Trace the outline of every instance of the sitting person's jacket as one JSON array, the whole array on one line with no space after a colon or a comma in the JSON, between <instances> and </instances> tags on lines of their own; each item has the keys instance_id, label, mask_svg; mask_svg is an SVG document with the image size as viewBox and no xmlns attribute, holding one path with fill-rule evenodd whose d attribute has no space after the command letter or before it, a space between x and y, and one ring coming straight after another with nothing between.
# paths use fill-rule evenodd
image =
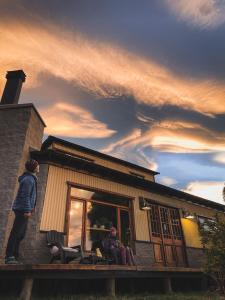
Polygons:
<instances>
[{"instance_id":1,"label":"sitting person's jacket","mask_svg":"<svg viewBox=\"0 0 225 300\"><path fill-rule=\"evenodd\" d=\"M116 236L111 236L109 233L109 236L104 239L103 242L103 247L105 252L108 253L112 247L118 248L120 244L120 243Z\"/></svg>"}]
</instances>

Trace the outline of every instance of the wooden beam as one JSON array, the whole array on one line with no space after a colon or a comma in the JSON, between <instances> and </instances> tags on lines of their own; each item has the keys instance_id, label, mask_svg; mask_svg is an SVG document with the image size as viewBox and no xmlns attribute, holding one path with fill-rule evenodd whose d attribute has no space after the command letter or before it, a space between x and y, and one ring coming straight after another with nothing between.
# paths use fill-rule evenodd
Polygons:
<instances>
[{"instance_id":1,"label":"wooden beam","mask_svg":"<svg viewBox=\"0 0 225 300\"><path fill-rule=\"evenodd\" d=\"M0 271L12 271L10 272L19 271L42 271L49 270L47 271L55 270L60 271L77 270L94 270L115 271L128 271L149 272L153 272L168 273L168 272L177 274L181 273L194 274L196 273L203 274L203 269L197 268L174 267L151 266L141 266L139 265L135 266L113 265L93 265L71 264L44 264L22 265L8 265L2 264L0 267Z\"/></svg>"},{"instance_id":2,"label":"wooden beam","mask_svg":"<svg viewBox=\"0 0 225 300\"><path fill-rule=\"evenodd\" d=\"M208 277L205 275L204 274L201 280L201 289L203 292L207 291L208 287Z\"/></svg>"},{"instance_id":3,"label":"wooden beam","mask_svg":"<svg viewBox=\"0 0 225 300\"><path fill-rule=\"evenodd\" d=\"M107 279L106 280L106 292L107 296L114 297L115 297L116 294L115 289L115 278L109 278Z\"/></svg>"},{"instance_id":4,"label":"wooden beam","mask_svg":"<svg viewBox=\"0 0 225 300\"><path fill-rule=\"evenodd\" d=\"M164 292L167 293L171 293L173 292L172 288L171 279L170 277L167 277L163 278L163 284Z\"/></svg>"},{"instance_id":5,"label":"wooden beam","mask_svg":"<svg viewBox=\"0 0 225 300\"><path fill-rule=\"evenodd\" d=\"M20 295L19 300L30 300L31 298L32 291L33 285L33 278L25 278L24 280L22 289Z\"/></svg>"}]
</instances>

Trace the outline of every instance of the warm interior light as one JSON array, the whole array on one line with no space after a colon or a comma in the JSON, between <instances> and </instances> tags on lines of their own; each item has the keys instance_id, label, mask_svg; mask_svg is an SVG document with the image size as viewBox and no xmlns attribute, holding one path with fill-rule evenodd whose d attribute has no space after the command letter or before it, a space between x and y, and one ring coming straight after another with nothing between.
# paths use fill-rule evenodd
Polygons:
<instances>
[{"instance_id":1,"label":"warm interior light","mask_svg":"<svg viewBox=\"0 0 225 300\"><path fill-rule=\"evenodd\" d=\"M79 209L81 204L82 203L76 202L74 206L75 209Z\"/></svg>"}]
</instances>

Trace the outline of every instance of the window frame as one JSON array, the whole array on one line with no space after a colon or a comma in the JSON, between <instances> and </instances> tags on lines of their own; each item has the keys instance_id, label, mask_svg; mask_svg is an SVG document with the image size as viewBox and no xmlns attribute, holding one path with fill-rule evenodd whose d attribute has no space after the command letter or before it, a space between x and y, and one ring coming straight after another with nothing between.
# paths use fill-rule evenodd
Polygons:
<instances>
[{"instance_id":1,"label":"window frame","mask_svg":"<svg viewBox=\"0 0 225 300\"><path fill-rule=\"evenodd\" d=\"M202 216L204 215L197 215L198 230L199 229L200 231L201 226L203 226L205 225L200 223L200 219L204 219L206 221L215 222L216 221L215 218L211 217L213 218ZM206 231L208 230L206 229L205 229Z\"/></svg>"},{"instance_id":2,"label":"window frame","mask_svg":"<svg viewBox=\"0 0 225 300\"><path fill-rule=\"evenodd\" d=\"M97 203L103 205L114 207L116 208L117 220L117 229L119 240L121 237L121 230L120 211L123 210L127 211L129 216L130 238L131 247L133 247L134 238L135 236L134 231L133 202L135 198L124 195L117 193L113 193L105 190L94 188L88 186L67 182L68 185L67 196L66 214L65 219L65 227L64 232L66 236L65 242L68 246L69 229L70 225L70 217L71 201L82 201L83 203L82 228L81 245L85 252L90 252L90 250L86 250L86 234L87 228L86 224L87 212L87 203L90 202ZM128 206L120 205L106 202L99 200L93 199L95 200L79 197L71 196L71 188L75 188L92 191L101 192L111 195L127 198L128 202Z\"/></svg>"}]
</instances>

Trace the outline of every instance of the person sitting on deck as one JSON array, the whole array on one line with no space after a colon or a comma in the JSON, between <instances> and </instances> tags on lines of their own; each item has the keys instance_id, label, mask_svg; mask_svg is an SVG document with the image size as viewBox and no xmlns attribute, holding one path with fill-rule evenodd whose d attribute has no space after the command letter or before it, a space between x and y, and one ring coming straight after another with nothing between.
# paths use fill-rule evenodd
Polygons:
<instances>
[{"instance_id":1,"label":"person sitting on deck","mask_svg":"<svg viewBox=\"0 0 225 300\"><path fill-rule=\"evenodd\" d=\"M128 246L124 246L117 238L117 230L115 227L111 227L109 235L103 240L103 243L104 253L108 256L112 258L114 263L116 264L129 265L135 265L135 263L132 249Z\"/></svg>"}]
</instances>

